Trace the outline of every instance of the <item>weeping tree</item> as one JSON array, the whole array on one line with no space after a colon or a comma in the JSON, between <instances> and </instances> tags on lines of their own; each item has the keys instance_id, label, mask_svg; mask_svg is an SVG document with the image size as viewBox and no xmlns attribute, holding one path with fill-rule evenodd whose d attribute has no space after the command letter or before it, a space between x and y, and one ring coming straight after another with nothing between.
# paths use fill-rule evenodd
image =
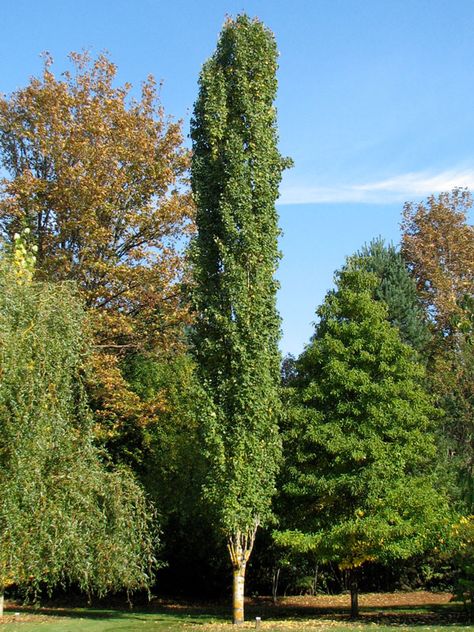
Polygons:
<instances>
[{"instance_id":1,"label":"weeping tree","mask_svg":"<svg viewBox=\"0 0 474 632\"><path fill-rule=\"evenodd\" d=\"M128 472L108 467L92 442L91 420L82 385L86 354L87 330L82 306L72 285L35 282L31 278L35 256L25 243L28 232L16 236L13 257L4 256L0 261L0 466L0 609L3 613L4 590L13 585L32 590L72 584L89 593L101 594L122 589L133 590L145 588L152 582L155 545L151 521L153 514L140 487Z\"/></svg>"},{"instance_id":2,"label":"weeping tree","mask_svg":"<svg viewBox=\"0 0 474 632\"><path fill-rule=\"evenodd\" d=\"M279 231L275 203L285 162L277 148L276 112L273 103L276 92L277 49L272 33L260 22L242 15L224 25L215 53L204 65L200 78L200 89L191 126L193 144L192 185L197 207L197 234L191 249L194 283L195 325L193 331L194 350L202 381L213 403L213 410L204 423L209 459L209 474L205 488L206 497L216 512L216 522L226 537L233 569L233 619L236 625L244 621L244 591L245 573L258 527L268 520L280 453L280 443L277 429L279 366L278 344L280 325L276 307L277 284L274 278L279 256L277 242Z\"/></svg>"}]
</instances>

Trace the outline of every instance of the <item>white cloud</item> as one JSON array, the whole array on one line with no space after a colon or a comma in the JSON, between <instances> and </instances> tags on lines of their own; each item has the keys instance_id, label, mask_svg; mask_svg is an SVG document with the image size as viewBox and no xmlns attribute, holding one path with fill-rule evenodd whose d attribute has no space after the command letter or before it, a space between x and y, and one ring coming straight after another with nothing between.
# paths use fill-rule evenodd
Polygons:
<instances>
[{"instance_id":1,"label":"white cloud","mask_svg":"<svg viewBox=\"0 0 474 632\"><path fill-rule=\"evenodd\" d=\"M401 202L453 189L455 187L466 187L474 189L474 169L452 169L437 173L430 173L426 171L402 174L383 180L365 183L324 186L283 186L278 203L282 205L287 204L330 203L378 203Z\"/></svg>"}]
</instances>

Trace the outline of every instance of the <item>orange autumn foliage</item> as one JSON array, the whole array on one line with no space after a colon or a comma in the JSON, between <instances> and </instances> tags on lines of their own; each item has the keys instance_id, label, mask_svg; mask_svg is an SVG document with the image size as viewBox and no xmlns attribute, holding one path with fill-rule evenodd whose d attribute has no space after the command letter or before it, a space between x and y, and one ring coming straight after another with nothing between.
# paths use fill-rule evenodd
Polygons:
<instances>
[{"instance_id":1,"label":"orange autumn foliage","mask_svg":"<svg viewBox=\"0 0 474 632\"><path fill-rule=\"evenodd\" d=\"M402 226L402 253L411 268L421 298L437 332L447 334L452 333L453 324L462 316L462 304L464 297L474 295L474 226L467 224L467 214L472 205L471 193L463 189L455 189L451 192L429 197L426 202L405 204Z\"/></svg>"},{"instance_id":2,"label":"orange autumn foliage","mask_svg":"<svg viewBox=\"0 0 474 632\"><path fill-rule=\"evenodd\" d=\"M73 70L57 78L52 71L52 59L46 56L42 77L31 79L28 86L0 100L0 147L2 163L9 175L1 181L0 220L1 231L10 239L15 232L27 225L38 242L37 277L52 280L72 279L78 283L88 308L94 312L95 337L97 345L129 348L146 344L166 348L175 344L187 315L179 290L179 282L182 274L181 237L192 229L193 206L185 185L189 154L183 147L180 124L168 120L159 104L154 80L150 77L143 83L140 100L130 99L131 85L115 87L116 67L104 54L93 61L86 54L71 53Z\"/></svg>"},{"instance_id":3,"label":"orange autumn foliage","mask_svg":"<svg viewBox=\"0 0 474 632\"><path fill-rule=\"evenodd\" d=\"M105 54L93 60L86 54L71 53L72 70L57 77L53 72L52 59L46 54L42 76L31 79L27 86L0 100L0 163L7 175L0 182L0 231L11 242L14 234L27 228L38 249L36 271L37 279L54 281L71 280L77 284L89 313L94 345L89 393L95 413L97 438L122 459L135 461L146 447L148 433L164 403L159 395L152 404L143 402L130 388L120 369L120 360L129 352L164 354L181 349L184 325L190 320L181 290L183 271L183 244L193 227L194 208L187 184L189 153L183 146L181 126L166 116L159 102L155 81L150 77L143 83L139 98L131 98L131 85L116 86L117 69Z\"/></svg>"}]
</instances>

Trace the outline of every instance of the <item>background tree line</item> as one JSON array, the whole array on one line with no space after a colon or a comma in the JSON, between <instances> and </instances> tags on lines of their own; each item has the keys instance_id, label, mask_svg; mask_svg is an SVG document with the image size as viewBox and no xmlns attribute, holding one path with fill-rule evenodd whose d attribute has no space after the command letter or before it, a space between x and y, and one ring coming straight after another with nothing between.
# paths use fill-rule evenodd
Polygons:
<instances>
[{"instance_id":1,"label":"background tree line","mask_svg":"<svg viewBox=\"0 0 474 632\"><path fill-rule=\"evenodd\" d=\"M0 196L0 228L2 232L0 393L3 551L0 572L0 588L70 585L97 592L151 587L158 569L158 590L214 595L228 585L226 544L234 570L235 620L239 621L246 565L251 563L250 591L350 588L356 615L358 586L373 587L383 576L388 587L414 582L449 586L458 578L472 595L474 484L473 358L474 230L466 217L472 202L469 191L457 189L403 208L401 249L377 239L350 256L336 275L336 286L318 309L315 333L300 358L286 358L279 372L279 321L275 306L278 228L275 207L282 170L291 164L278 153L274 101L276 89L276 46L273 36L260 22L241 16L225 24L215 53L203 67L192 125L193 152L185 150L180 125L168 119L159 103L153 78L144 81L140 98L130 98L131 85L115 86L116 66L105 56L71 55L73 71L57 77L47 56L42 76L0 101L0 160L5 171Z\"/></svg>"}]
</instances>

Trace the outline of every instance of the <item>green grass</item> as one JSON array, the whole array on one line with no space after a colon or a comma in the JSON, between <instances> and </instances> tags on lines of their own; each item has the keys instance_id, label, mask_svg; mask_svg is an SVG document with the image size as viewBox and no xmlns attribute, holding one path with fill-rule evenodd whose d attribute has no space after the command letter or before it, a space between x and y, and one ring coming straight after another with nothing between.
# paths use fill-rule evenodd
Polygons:
<instances>
[{"instance_id":1,"label":"green grass","mask_svg":"<svg viewBox=\"0 0 474 632\"><path fill-rule=\"evenodd\" d=\"M143 632L162 632L166 630L173 632L231 632L233 626L221 616L216 617L200 614L176 614L152 612L82 609L51 612L47 615L44 611L35 614L31 611L21 612L16 621L5 623L1 629L22 632ZM430 625L412 625L400 623L389 625L361 621L356 623L345 622L328 617L321 618L299 618L280 620L263 620L259 628L260 632L294 632L300 630L304 632L397 632L401 631L422 632L473 632L473 628L466 625L442 623ZM242 628L246 630L255 629L255 620L250 618Z\"/></svg>"},{"instance_id":2,"label":"green grass","mask_svg":"<svg viewBox=\"0 0 474 632\"><path fill-rule=\"evenodd\" d=\"M139 630L143 632L191 630L191 627L198 626L202 629L204 624L211 624L216 620L211 617L154 613L133 611L129 612L109 610L76 609L65 612L59 612L52 615L46 616L42 612L35 615L28 612L21 612L16 621L7 623L1 627L5 630L14 630L20 632L111 632L116 630L120 632L134 632Z\"/></svg>"},{"instance_id":3,"label":"green grass","mask_svg":"<svg viewBox=\"0 0 474 632\"><path fill-rule=\"evenodd\" d=\"M57 607L57 602L50 607L36 609L32 606L22 607L9 602L6 619L0 630L16 632L173 632L232 632L233 628L229 620L229 607L223 604L188 604L172 602L153 603L147 606L137 606L132 610L113 609L110 603L94 607ZM262 619L258 632L470 632L474 629L463 622L463 611L461 605L452 603L407 605L394 605L383 607L361 607L361 620L349 622L347 607L336 606L332 608L310 607L303 603L294 607L274 606L267 600L254 601L246 606L247 621L242 630L256 630L255 617L260 615ZM20 612L14 617L15 608Z\"/></svg>"}]
</instances>

